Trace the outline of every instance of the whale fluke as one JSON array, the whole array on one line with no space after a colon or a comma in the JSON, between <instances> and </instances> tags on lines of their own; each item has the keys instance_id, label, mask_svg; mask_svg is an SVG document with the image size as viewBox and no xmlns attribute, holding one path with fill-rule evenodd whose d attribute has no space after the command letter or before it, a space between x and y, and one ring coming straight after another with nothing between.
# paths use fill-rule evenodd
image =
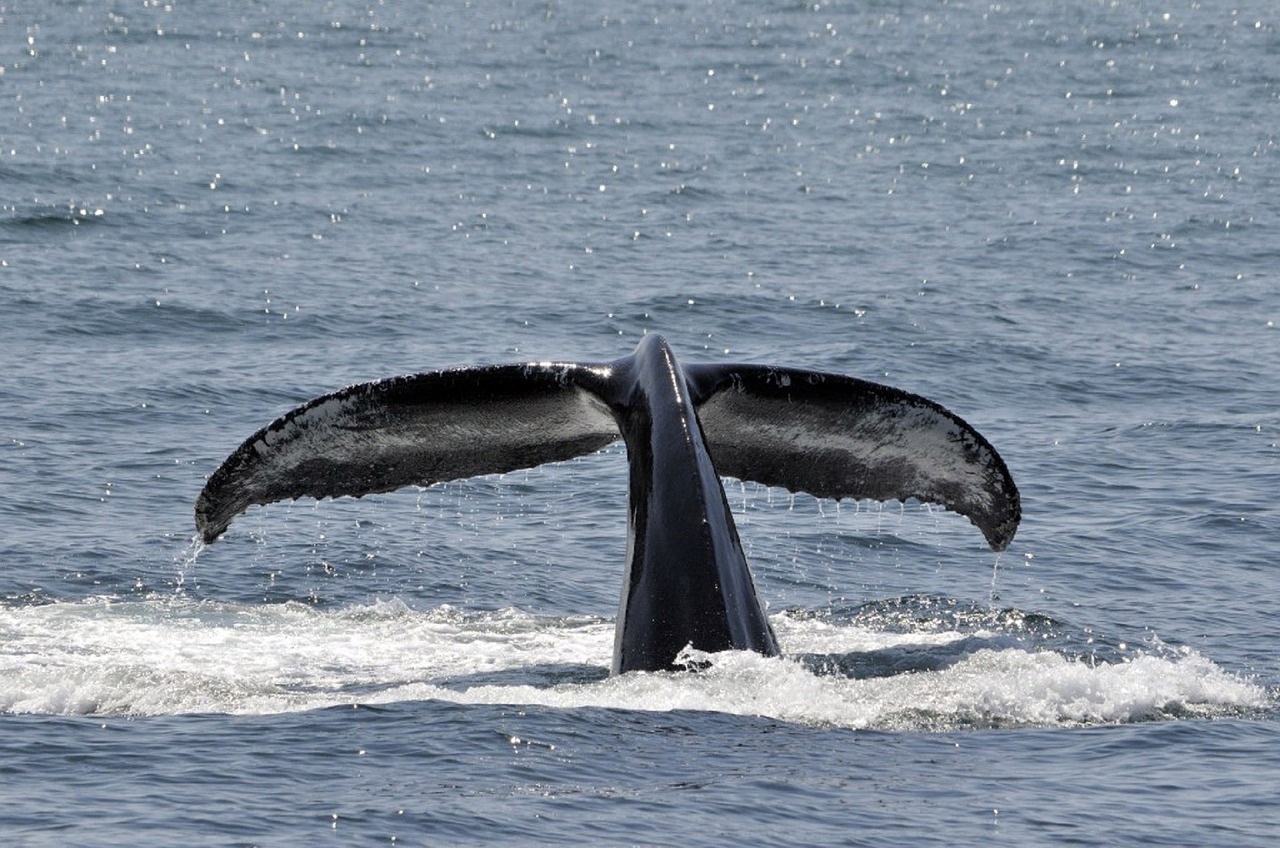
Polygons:
<instances>
[{"instance_id":1,"label":"whale fluke","mask_svg":"<svg viewBox=\"0 0 1280 848\"><path fill-rule=\"evenodd\" d=\"M195 505L196 526L206 543L216 540L247 506L303 497L357 496L534 466L591 453L622 437L627 446L630 480L628 555L615 644L614 671L669 669L685 645L704 651L741 649L776 655L778 647L752 580L719 477L723 475L833 498L914 499L940 504L971 519L995 551L1008 547L1021 517L1019 493L1006 466L992 445L963 420L935 402L901 390L836 374L756 365L680 365L664 339L650 334L630 356L605 364L535 363L455 369L393 378L348 387L295 408L250 437L211 475Z\"/></svg>"},{"instance_id":2,"label":"whale fluke","mask_svg":"<svg viewBox=\"0 0 1280 848\"><path fill-rule=\"evenodd\" d=\"M593 452L620 438L613 416L589 387L601 384L608 367L562 364L526 364L457 369L390 378L351 386L303 404L258 431L231 454L210 478L196 501L196 526L206 544L219 537L235 517L250 506L306 497L359 496L536 466Z\"/></svg>"},{"instance_id":3,"label":"whale fluke","mask_svg":"<svg viewBox=\"0 0 1280 848\"><path fill-rule=\"evenodd\" d=\"M753 365L688 365L685 371L716 467L722 475L782 487L820 497L884 500L915 500L939 504L970 519L982 531L993 551L1003 551L1012 539L1021 517L1019 493L1001 457L983 436L940 404L895 388L837 374Z\"/></svg>"}]
</instances>

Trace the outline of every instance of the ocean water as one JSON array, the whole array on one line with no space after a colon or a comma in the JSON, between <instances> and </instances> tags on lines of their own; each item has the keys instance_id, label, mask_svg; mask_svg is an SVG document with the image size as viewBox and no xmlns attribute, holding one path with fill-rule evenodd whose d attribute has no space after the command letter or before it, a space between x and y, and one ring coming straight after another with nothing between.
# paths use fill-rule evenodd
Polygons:
<instances>
[{"instance_id":1,"label":"ocean water","mask_svg":"<svg viewBox=\"0 0 1280 848\"><path fill-rule=\"evenodd\" d=\"M1280 826L1280 508L1280 150L1280 17L1273 3L1129 2L592 3L0 3L0 835L6 845L726 845L1272 845ZM1010 550L994 556L968 521L926 504L823 501L728 479L726 490L785 655L714 654L697 673L607 675L625 546L626 464L622 446L553 466L361 499L254 507L213 547L195 546L192 505L208 474L251 432L301 401L353 382L468 363L622 357L649 332L663 332L685 361L759 361L847 373L924 394L962 415L1000 449L1022 490L1025 520Z\"/></svg>"}]
</instances>

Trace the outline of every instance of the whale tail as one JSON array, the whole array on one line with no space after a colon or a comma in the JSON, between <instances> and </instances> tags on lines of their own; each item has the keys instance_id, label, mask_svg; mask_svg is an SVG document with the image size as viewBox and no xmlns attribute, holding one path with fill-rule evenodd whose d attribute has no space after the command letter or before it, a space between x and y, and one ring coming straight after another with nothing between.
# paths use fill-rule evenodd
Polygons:
<instances>
[{"instance_id":1,"label":"whale tail","mask_svg":"<svg viewBox=\"0 0 1280 848\"><path fill-rule=\"evenodd\" d=\"M196 501L196 525L205 543L215 541L248 506L306 497L356 496L536 466L592 453L621 438L628 409L613 377L628 370L628 357L609 364L534 363L437 371L355 385L305 403L250 436L212 475ZM939 504L971 519L995 551L1004 550L1015 534L1021 513L1019 493L1004 462L985 437L939 404L898 389L835 374L755 365L697 365L683 367L686 384L716 470L722 475L832 498L916 500Z\"/></svg>"},{"instance_id":2,"label":"whale tail","mask_svg":"<svg viewBox=\"0 0 1280 848\"><path fill-rule=\"evenodd\" d=\"M626 441L630 478L627 560L616 630L613 669L620 672L671 668L685 645L704 651L736 649L775 655L779 649L746 560L719 476L727 475L822 496L933 501L969 517L996 551L1008 546L1020 519L1019 493L996 450L965 422L936 403L896 389L833 374L749 365L697 365L682 369L662 337L647 336L633 355L605 364L537 363L434 372L357 385L307 402L249 437L211 476L196 502L196 523L203 540L212 543L247 506L300 497L355 496L528 467L596 451L621 437Z\"/></svg>"}]
</instances>

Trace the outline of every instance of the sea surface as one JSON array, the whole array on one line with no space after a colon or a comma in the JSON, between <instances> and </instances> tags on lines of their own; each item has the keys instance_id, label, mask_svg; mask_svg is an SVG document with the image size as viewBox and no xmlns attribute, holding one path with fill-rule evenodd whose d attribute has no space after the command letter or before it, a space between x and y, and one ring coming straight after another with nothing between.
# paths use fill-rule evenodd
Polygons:
<instances>
[{"instance_id":1,"label":"sea surface","mask_svg":"<svg viewBox=\"0 0 1280 848\"><path fill-rule=\"evenodd\" d=\"M1274 1L655 3L0 1L0 843L17 846L204 846L434 845L1267 846L1280 834L1280 13ZM254 507L208 549L194 543L193 503L209 473L252 432L300 402L350 383L464 364L618 358L658 331L686 362L755 361L845 373L926 395L964 417L1000 450L1022 490L1025 519L1010 549L995 556L967 520L928 504L825 501L734 480L724 484L785 657L730 653L699 658L700 672L608 674L626 538L627 461L621 444L572 462L372 497Z\"/></svg>"}]
</instances>

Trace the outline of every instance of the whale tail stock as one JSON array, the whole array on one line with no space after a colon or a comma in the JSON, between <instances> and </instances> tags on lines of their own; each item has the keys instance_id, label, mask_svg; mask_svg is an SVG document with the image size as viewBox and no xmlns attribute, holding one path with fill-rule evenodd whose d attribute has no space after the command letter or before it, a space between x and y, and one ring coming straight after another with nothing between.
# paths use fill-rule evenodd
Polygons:
<instances>
[{"instance_id":1,"label":"whale tail stock","mask_svg":"<svg viewBox=\"0 0 1280 848\"><path fill-rule=\"evenodd\" d=\"M437 371L355 385L305 403L253 434L211 475L195 504L196 527L206 544L217 539L247 506L303 497L356 496L529 467L591 453L622 437L631 469L627 556L615 642L614 671L670 669L686 644L703 651L739 649L774 655L779 649L750 573L719 476L730 476L825 497L936 502L971 519L996 551L1009 545L1021 516L1018 490L996 450L968 424L935 402L893 388L834 374L754 365L680 365L661 336L646 336L632 355L604 364L534 363Z\"/></svg>"}]
</instances>

